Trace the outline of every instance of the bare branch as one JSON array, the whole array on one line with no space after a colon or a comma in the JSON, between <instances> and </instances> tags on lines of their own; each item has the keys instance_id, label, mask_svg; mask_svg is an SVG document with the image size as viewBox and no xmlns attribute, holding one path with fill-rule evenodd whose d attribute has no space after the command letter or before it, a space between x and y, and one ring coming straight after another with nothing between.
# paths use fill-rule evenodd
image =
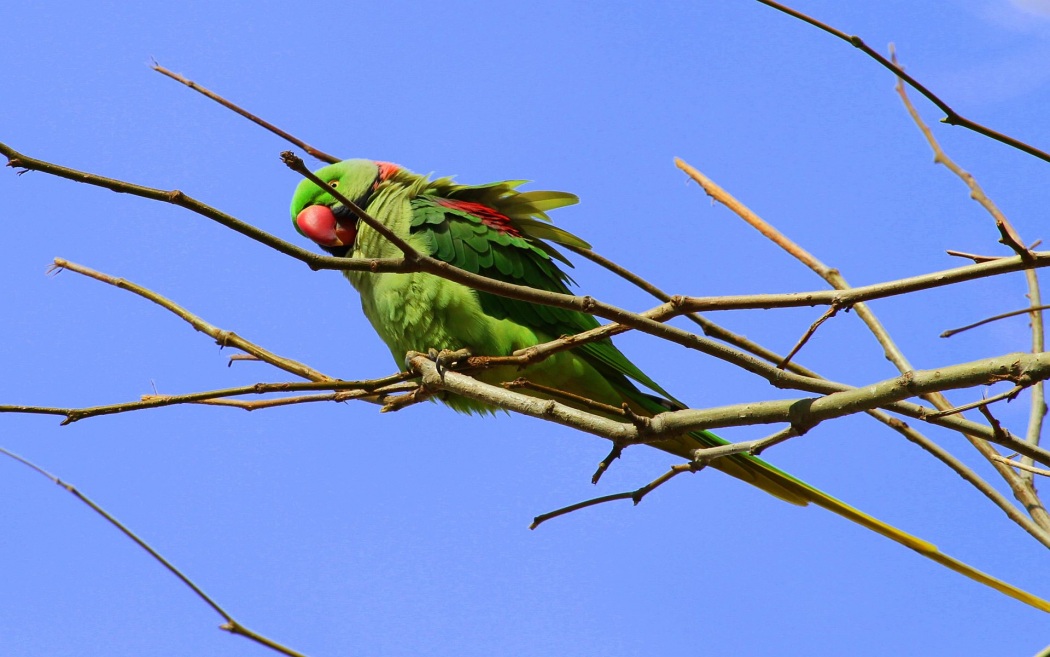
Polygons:
<instances>
[{"instance_id":1,"label":"bare branch","mask_svg":"<svg viewBox=\"0 0 1050 657\"><path fill-rule=\"evenodd\" d=\"M676 160L676 164L701 186L709 196L726 205L747 222L799 260L842 293L855 292L860 288L851 288L840 272L827 266L797 245L693 167L680 160ZM1019 501L1034 514L1033 519L1043 528L1050 529L1050 516L1044 516L1034 490L1017 474L994 461L995 450L980 439L988 439L987 435L978 436L971 432L963 432L967 439L996 469L1011 487ZM911 372L912 366L872 311L863 303L855 303L853 307L883 348L886 356L902 373ZM931 403L940 410L950 409L953 405L937 391L927 396ZM1018 263L1030 263L1033 257L1029 250L1016 257ZM975 263L975 266L984 266L1003 261L997 260L986 263ZM993 431L992 435L997 436L1002 433ZM944 418L929 418L935 420Z\"/></svg>"},{"instance_id":2,"label":"bare branch","mask_svg":"<svg viewBox=\"0 0 1050 657\"><path fill-rule=\"evenodd\" d=\"M181 75L173 72L160 65L155 60L150 68L183 84L251 121L283 139L301 148L317 159L330 163L336 162L340 159L326 153L307 144L281 129L251 113L230 101Z\"/></svg>"},{"instance_id":3,"label":"bare branch","mask_svg":"<svg viewBox=\"0 0 1050 657\"><path fill-rule=\"evenodd\" d=\"M636 505L640 503L645 496L674 477L684 472L696 472L704 466L691 463L672 466L667 472L651 482L633 491L624 492L595 498L564 507L535 517L528 529L534 529L543 523L551 519L562 516L575 511L614 501L629 499Z\"/></svg>"},{"instance_id":4,"label":"bare branch","mask_svg":"<svg viewBox=\"0 0 1050 657\"><path fill-rule=\"evenodd\" d=\"M163 296L123 278L118 278L57 257L54 261L54 268L61 270L68 270L134 293L161 306L182 318L196 330L212 337L220 347L235 347L258 359L285 371L312 381L332 381L332 378L302 363L279 356L233 333L214 326Z\"/></svg>"},{"instance_id":5,"label":"bare branch","mask_svg":"<svg viewBox=\"0 0 1050 657\"><path fill-rule=\"evenodd\" d=\"M683 316L700 326L705 336L724 341L749 353L772 363L780 363L785 361L785 357L721 326L703 316L696 313L685 313ZM590 260L626 280L660 300L665 302L672 301L672 296L638 275L589 249L584 249L565 244L566 248L581 256ZM789 370L804 376L817 376L812 371L793 362L788 362L786 366Z\"/></svg>"},{"instance_id":6,"label":"bare branch","mask_svg":"<svg viewBox=\"0 0 1050 657\"><path fill-rule=\"evenodd\" d=\"M832 305L815 321L810 326L796 344L789 352L782 361L777 364L777 369L783 369L789 364L791 360L805 345L823 323L837 314L838 310L838 306Z\"/></svg>"},{"instance_id":7,"label":"bare branch","mask_svg":"<svg viewBox=\"0 0 1050 657\"><path fill-rule=\"evenodd\" d=\"M1028 314L1038 311L1050 309L1050 305L1042 305L1031 307L1000 314L957 328L947 330L941 333L939 337L944 338L948 338L974 328L1003 319L1019 315Z\"/></svg>"},{"instance_id":8,"label":"bare branch","mask_svg":"<svg viewBox=\"0 0 1050 657\"><path fill-rule=\"evenodd\" d=\"M68 408L16 405L0 405L0 413L43 414L65 416L62 425L93 417L189 403L211 403L224 398L252 394L282 393L321 390L344 391L343 397L333 396L332 401L376 395L380 396L402 392L405 388L394 385L414 376L408 373L400 373L372 380L351 381L332 380L301 382L259 383L243 386L175 395L147 395L137 401L81 408ZM286 398L280 401L287 404L292 402ZM320 401L315 396L308 401Z\"/></svg>"},{"instance_id":9,"label":"bare branch","mask_svg":"<svg viewBox=\"0 0 1050 657\"><path fill-rule=\"evenodd\" d=\"M969 387L1005 380L1024 382L1050 377L1050 353L1038 354L1018 353L931 370L913 371L901 376L861 387L843 390L820 397L756 402L705 409L688 409L662 413L653 417L644 433L631 423L620 422L591 414L552 400L542 400L483 383L454 371L438 372L436 365L423 354L410 353L406 359L412 370L421 375L423 384L430 389L445 390L498 407L554 422L625 444L693 431L735 426L788 422L801 434L825 420L878 408L909 410L900 400L930 392ZM980 429L981 436L1050 466L1050 452L1016 439L1003 430L996 432L953 416L930 418L930 422L941 425L968 424ZM930 415L931 410L917 407L919 420Z\"/></svg>"},{"instance_id":10,"label":"bare branch","mask_svg":"<svg viewBox=\"0 0 1050 657\"><path fill-rule=\"evenodd\" d=\"M945 115L941 122L962 127L978 133L1050 163L1050 154L1019 140L994 130L962 116L918 81L865 44L860 37L848 34L815 19L803 13L785 6L773 0L758 0L759 2L814 26L854 46L899 77L938 107Z\"/></svg>"},{"instance_id":11,"label":"bare branch","mask_svg":"<svg viewBox=\"0 0 1050 657\"><path fill-rule=\"evenodd\" d=\"M761 451L799 435L793 427L787 427L765 438L696 450L692 462L673 466L664 474L647 484L633 491L598 497L555 510L535 517L529 528L534 529L548 520L582 509L614 501L629 499L636 505L640 503L644 497L676 476L685 472L698 472L717 459L741 453L759 454Z\"/></svg>"},{"instance_id":12,"label":"bare branch","mask_svg":"<svg viewBox=\"0 0 1050 657\"><path fill-rule=\"evenodd\" d=\"M950 249L946 250L946 254L956 257L961 257L973 260L976 263L986 262L996 260L1003 256L991 256L968 253ZM1030 248L1035 248L1034 245Z\"/></svg>"},{"instance_id":13,"label":"bare branch","mask_svg":"<svg viewBox=\"0 0 1050 657\"><path fill-rule=\"evenodd\" d=\"M902 421L881 410L868 410L867 414L889 427L943 463L998 507L1013 521L1046 547L1050 547L1050 534L1028 516L1022 512L995 488L949 452ZM701 326L707 336L724 340L772 363L778 363L784 359L771 351L725 329L697 314L692 313L685 315ZM593 261L625 279L663 301L669 301L672 297L637 275L589 250L568 247L576 253ZM591 480L595 484L612 462L619 457L626 445L615 441L612 450L600 463ZM804 376L820 378L818 374L791 361L787 369ZM994 260L999 258L960 254L980 262Z\"/></svg>"},{"instance_id":14,"label":"bare branch","mask_svg":"<svg viewBox=\"0 0 1050 657\"><path fill-rule=\"evenodd\" d=\"M240 635L290 657L305 657L301 654L243 626L189 578L144 540L100 506L73 486L28 460L0 446L0 453L26 466L66 490L134 542L174 575L198 597L226 621L220 628L231 633Z\"/></svg>"},{"instance_id":15,"label":"bare branch","mask_svg":"<svg viewBox=\"0 0 1050 657\"><path fill-rule=\"evenodd\" d=\"M943 165L963 181L970 191L971 198L978 202L992 217L1000 234L1000 242L1015 251L1020 259L1028 263L1033 255L1006 217L984 192L973 176L948 157L911 102L902 82L902 78L898 77L896 89L909 114L925 137L935 156L934 161ZM1046 513L1038 499L1030 474L1016 472L1003 466L996 458L997 454L988 446L978 441L970 441L991 463L1011 487L1017 497L1030 511L1034 520L1045 528L1050 529L1050 514ZM1029 299L1031 307L1032 353L1042 353L1045 347L1042 312L1037 308L1041 303L1039 281L1034 267L1025 267L1025 273ZM1037 381L1032 386L1032 402L1026 439L1030 444L1038 445L1046 410L1043 382ZM943 410L951 404L940 396L934 403ZM900 70L895 53L891 50L894 66ZM1023 459L1029 466L1034 462Z\"/></svg>"},{"instance_id":16,"label":"bare branch","mask_svg":"<svg viewBox=\"0 0 1050 657\"><path fill-rule=\"evenodd\" d=\"M657 322L587 296L576 296L548 292L525 286L510 284L470 273L433 258L421 256L414 263L403 259L358 259L317 256L205 205L178 192L167 192L93 175L26 157L0 143L0 153L9 157L9 166L23 166L76 181L176 204L196 212L307 264L314 269L352 270L378 272L403 272L424 271L487 292L510 298L592 314L656 336L668 338L675 332ZM768 294L718 297L672 297L672 302L652 310L652 315L661 316L665 308L674 316L698 311L812 306L837 304L844 308L862 301L888 297L980 278L1023 270L1026 264L1018 258L1005 258L1000 260L841 291L820 291L789 294ZM1040 267L1050 266L1050 252L1035 252L1029 266ZM728 351L720 346L705 353L721 358ZM679 335L693 335L679 329Z\"/></svg>"},{"instance_id":17,"label":"bare branch","mask_svg":"<svg viewBox=\"0 0 1050 657\"><path fill-rule=\"evenodd\" d=\"M981 478L970 468L942 447L916 431L900 420L891 416L884 412L875 410L868 413L897 431L901 435L938 459L997 506L1013 521L1043 545L1050 548L1050 533L1022 511L988 482Z\"/></svg>"},{"instance_id":18,"label":"bare branch","mask_svg":"<svg viewBox=\"0 0 1050 657\"><path fill-rule=\"evenodd\" d=\"M997 401L1005 400L1012 401L1026 387L1022 385L1017 385L1008 391L970 403L950 408L933 413L928 416L932 418L943 417L959 413L993 403Z\"/></svg>"},{"instance_id":19,"label":"bare branch","mask_svg":"<svg viewBox=\"0 0 1050 657\"><path fill-rule=\"evenodd\" d=\"M998 456L996 460L1009 466L1027 472L1044 476L1050 476L1050 469L1037 468L1028 464L1014 461L1005 457Z\"/></svg>"},{"instance_id":20,"label":"bare branch","mask_svg":"<svg viewBox=\"0 0 1050 657\"><path fill-rule=\"evenodd\" d=\"M20 153L0 142L0 153L8 158L7 167L18 167L41 172L58 177L148 199L177 205L214 221L230 229L304 263L313 269L357 270L378 272L395 271L413 271L412 267L401 259L382 259L360 260L317 255L270 234L207 205L177 190L162 190L104 177L35 159Z\"/></svg>"}]
</instances>

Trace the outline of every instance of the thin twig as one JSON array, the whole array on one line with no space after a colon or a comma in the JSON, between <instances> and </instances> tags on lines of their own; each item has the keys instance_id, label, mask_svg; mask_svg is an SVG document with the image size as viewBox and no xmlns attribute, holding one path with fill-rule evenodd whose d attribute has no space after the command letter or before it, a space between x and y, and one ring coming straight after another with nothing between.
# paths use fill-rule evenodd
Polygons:
<instances>
[{"instance_id":1,"label":"thin twig","mask_svg":"<svg viewBox=\"0 0 1050 657\"><path fill-rule=\"evenodd\" d=\"M324 394L294 396L252 401L239 399L217 398L209 398L191 402L202 405L225 406L249 411L260 410L298 404L318 402L344 402L353 400L370 402L381 405L385 405L387 398L393 395L402 394L414 391L419 385L410 381L369 390L362 389L341 391ZM152 396L144 396L145 401Z\"/></svg>"},{"instance_id":2,"label":"thin twig","mask_svg":"<svg viewBox=\"0 0 1050 657\"><path fill-rule=\"evenodd\" d=\"M1022 511L992 485L978 475L975 471L939 445L921 434L902 421L882 411L869 411L869 413L895 430L904 437L942 462L1004 512L1004 514L1045 547L1050 548L1050 533Z\"/></svg>"},{"instance_id":3,"label":"thin twig","mask_svg":"<svg viewBox=\"0 0 1050 657\"><path fill-rule=\"evenodd\" d=\"M946 115L941 121L946 124L959 126L978 133L1050 163L1050 154L1017 139L991 129L981 124L966 118L959 114L946 103L910 75L865 44L860 37L847 34L803 13L785 6L772 0L757 0L764 4L816 27L852 45L901 78L909 85L937 106Z\"/></svg>"},{"instance_id":4,"label":"thin twig","mask_svg":"<svg viewBox=\"0 0 1050 657\"><path fill-rule=\"evenodd\" d=\"M251 121L287 141L301 148L314 157L324 162L333 163L339 161L339 159L309 145L286 132L215 93L179 74L173 72L153 61L151 68L160 73L183 84Z\"/></svg>"},{"instance_id":5,"label":"thin twig","mask_svg":"<svg viewBox=\"0 0 1050 657\"><path fill-rule=\"evenodd\" d=\"M674 465L664 474L636 490L598 497L561 508L535 517L529 528L534 529L544 522L582 509L614 501L629 499L636 505L640 503L644 497L676 476L685 472L697 472L718 459L742 453L757 454L768 448L800 435L793 427L787 427L765 438L695 450L693 460L689 463Z\"/></svg>"},{"instance_id":6,"label":"thin twig","mask_svg":"<svg viewBox=\"0 0 1050 657\"><path fill-rule=\"evenodd\" d=\"M623 451L629 444L615 440L611 449L607 456L601 460L591 478L592 485L596 485L600 480L603 475L611 466L612 462L620 458Z\"/></svg>"},{"instance_id":7,"label":"thin twig","mask_svg":"<svg viewBox=\"0 0 1050 657\"><path fill-rule=\"evenodd\" d=\"M163 307L183 319L198 331L210 336L222 347L234 347L278 368L312 381L332 381L332 378L302 363L279 356L229 331L220 329L163 296L125 279L112 276L61 258L55 258L54 267L60 270L68 270L131 292Z\"/></svg>"},{"instance_id":8,"label":"thin twig","mask_svg":"<svg viewBox=\"0 0 1050 657\"><path fill-rule=\"evenodd\" d=\"M976 254L949 249L945 252L948 255L956 257L960 257L972 260L976 263L987 262L997 260L1003 256L991 256Z\"/></svg>"},{"instance_id":9,"label":"thin twig","mask_svg":"<svg viewBox=\"0 0 1050 657\"><path fill-rule=\"evenodd\" d=\"M790 363L792 358L798 353L814 334L819 327L826 321L836 315L839 309L836 305L831 305L807 330L785 357L782 361L777 364L777 369L784 369Z\"/></svg>"},{"instance_id":10,"label":"thin twig","mask_svg":"<svg viewBox=\"0 0 1050 657\"><path fill-rule=\"evenodd\" d=\"M939 337L944 338L948 338L974 328L1003 319L1019 315L1028 314L1034 311L1050 309L1050 305L1039 305L1041 306L1029 307L996 315L965 326L947 330L941 333Z\"/></svg>"},{"instance_id":11,"label":"thin twig","mask_svg":"<svg viewBox=\"0 0 1050 657\"><path fill-rule=\"evenodd\" d=\"M191 211L304 263L312 269L353 270L380 272L405 272L414 271L413 266L401 259L370 259L360 260L319 255L301 248L203 203L177 190L164 190L152 188L73 169L27 156L0 142L0 153L8 158L7 166L26 169L110 190L119 193L125 193L151 200L173 204Z\"/></svg>"},{"instance_id":12,"label":"thin twig","mask_svg":"<svg viewBox=\"0 0 1050 657\"><path fill-rule=\"evenodd\" d=\"M840 304L851 303L855 311L883 347L886 357L903 373L911 371L912 366L874 314L865 304L854 301L858 295L865 299L877 297L857 293L861 288L850 288L844 277L836 270L829 267L797 245L704 175L680 159L676 159L676 164L704 189L709 196L733 210L740 217L823 278L836 289L836 299ZM989 461L1009 484L1018 500L1033 513L1033 520L1044 529L1050 529L1050 516L1045 516L1035 494L1022 478L992 459L996 451L983 441L990 439L985 431L980 436L971 430L963 432L968 441ZM948 410L953 405L938 392L933 392L928 398L938 410ZM1030 253L1025 256L1016 256L1013 260L1018 264L1025 265L1031 263L1033 257ZM997 260L985 263L975 263L975 267L995 266L1004 260ZM931 418L927 421L942 422L953 418L946 416L938 418ZM992 430L991 435L996 438L1010 434ZM690 305L690 299L682 302L683 307ZM933 450L928 450L932 455L937 453Z\"/></svg>"},{"instance_id":13,"label":"thin twig","mask_svg":"<svg viewBox=\"0 0 1050 657\"><path fill-rule=\"evenodd\" d=\"M1014 461L1005 457L998 456L996 460L1010 466L1027 472L1044 476L1050 476L1050 469L1038 468L1028 464Z\"/></svg>"},{"instance_id":14,"label":"thin twig","mask_svg":"<svg viewBox=\"0 0 1050 657\"><path fill-rule=\"evenodd\" d=\"M646 495L676 476L684 472L694 472L703 467L688 463L673 466L665 473L656 479L636 490L598 497L561 508L535 517L528 529L535 529L541 524L554 518L559 517L578 510L614 501L629 499L637 506Z\"/></svg>"},{"instance_id":15,"label":"thin twig","mask_svg":"<svg viewBox=\"0 0 1050 657\"><path fill-rule=\"evenodd\" d=\"M960 413L996 402L1004 399L1012 401L1026 387L1023 385L1018 385L1009 390L977 401L962 405L931 413L928 417L935 418L943 417Z\"/></svg>"},{"instance_id":16,"label":"thin twig","mask_svg":"<svg viewBox=\"0 0 1050 657\"><path fill-rule=\"evenodd\" d=\"M624 409L599 402L589 398L552 387L535 383L523 377L520 377L512 381L503 382L499 385L509 390L527 389L542 393L548 397L558 399L604 414L616 417L628 417Z\"/></svg>"},{"instance_id":17,"label":"thin twig","mask_svg":"<svg viewBox=\"0 0 1050 657\"><path fill-rule=\"evenodd\" d=\"M27 459L0 446L0 453L28 467L66 490L134 542L176 577L198 597L224 619L225 623L220 628L234 634L238 634L290 657L304 657L301 653L297 652L247 628L234 619L230 614L188 577L144 540L100 506L72 485L60 479Z\"/></svg>"},{"instance_id":18,"label":"thin twig","mask_svg":"<svg viewBox=\"0 0 1050 657\"><path fill-rule=\"evenodd\" d=\"M73 408L15 405L0 405L0 413L41 414L64 416L63 425L93 417L182 404L211 402L228 397L252 394L283 393L321 390L346 391L351 394L363 396L400 392L399 388L387 387L415 376L408 373L400 373L372 380L352 381L333 380L302 382L259 383L231 388L202 391L178 395L145 395L141 400L89 407Z\"/></svg>"},{"instance_id":19,"label":"thin twig","mask_svg":"<svg viewBox=\"0 0 1050 657\"><path fill-rule=\"evenodd\" d=\"M982 478L972 469L946 450L904 422L880 410L867 410L867 414L899 433L905 438L943 463L1000 509L1012 520L1043 545L1050 548L1050 534L1028 516L1022 512L994 487ZM773 363L781 362L782 358L771 351L725 329L697 314L692 313L685 315L702 327L705 335L723 340ZM669 301L671 296L637 275L589 250L567 247L576 253L593 261L641 288L662 301ZM596 482L614 459L619 458L625 445L615 442L612 449L600 464L591 481ZM788 367L791 371L808 377L821 378L818 374L791 361ZM978 262L997 260L998 256L979 256L954 252L948 253L970 258Z\"/></svg>"},{"instance_id":20,"label":"thin twig","mask_svg":"<svg viewBox=\"0 0 1050 657\"><path fill-rule=\"evenodd\" d=\"M1032 353L1041 353L1045 348L1045 324L1042 309L1040 288L1036 272L1028 268L1025 272L1029 291L1029 300L1032 305L1030 316L1032 336ZM1048 409L1046 399L1046 390L1044 382L1038 381L1032 387L1029 418L1025 439L1029 444L1036 445L1040 444L1044 424ZM1020 462L1029 467L1033 466L1033 461L1023 456Z\"/></svg>"},{"instance_id":21,"label":"thin twig","mask_svg":"<svg viewBox=\"0 0 1050 657\"><path fill-rule=\"evenodd\" d=\"M1022 261L1029 263L1032 258L1032 251L1025 246L1023 240L997 206L984 192L974 177L951 159L942 148L911 102L900 76L898 78L896 89L907 111L922 133L934 154L934 162L943 165L964 182L969 190L971 198L977 202L991 215L1000 234L1000 242L1012 249ZM1050 529L1050 514L1046 513L1033 486L1031 474L1019 473L1005 467L994 458L997 454L991 447L980 441L970 440L975 448L990 461L1014 492L1015 496L1030 512L1034 520L1045 528ZM1043 384L1037 381L1032 387L1032 402L1026 439L1029 443L1038 444L1046 409ZM1041 353L1044 348L1044 331L1041 311L1034 309L1031 313L1032 321L1032 347L1034 353ZM1025 273L1030 305L1034 307L1041 304L1038 278L1034 268L1026 266ZM939 409L951 405L945 398L935 400ZM894 67L900 70L895 53L890 49Z\"/></svg>"},{"instance_id":22,"label":"thin twig","mask_svg":"<svg viewBox=\"0 0 1050 657\"><path fill-rule=\"evenodd\" d=\"M698 313L685 313L683 316L701 327L705 336L721 340L772 363L781 363L786 359L773 351L725 328ZM563 245L568 249L581 256L588 259L638 287L661 301L668 302L672 300L672 296L648 281L620 265L590 250L570 245ZM803 376L817 376L813 371L793 362L788 362L787 369Z\"/></svg>"}]
</instances>

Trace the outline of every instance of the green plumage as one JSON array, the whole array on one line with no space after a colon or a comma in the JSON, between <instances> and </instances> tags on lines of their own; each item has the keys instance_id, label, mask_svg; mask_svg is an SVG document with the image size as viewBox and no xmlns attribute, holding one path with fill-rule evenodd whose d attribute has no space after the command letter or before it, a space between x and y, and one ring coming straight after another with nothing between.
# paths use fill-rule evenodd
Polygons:
<instances>
[{"instance_id":1,"label":"green plumage","mask_svg":"<svg viewBox=\"0 0 1050 657\"><path fill-rule=\"evenodd\" d=\"M570 193L547 191L517 192L523 181L509 181L473 186L455 184L450 178L430 179L388 164L362 160L349 160L320 169L316 174L419 251L476 274L552 292L568 293L569 278L555 261L569 263L554 245L589 248L586 242L553 225L545 212L578 202ZM424 273L408 274L345 272L360 294L364 312L400 366L407 352L466 348L476 355L500 356L568 334L575 334L598 326L598 322L588 314L500 297ZM682 405L634 365L608 340L586 344L554 355L522 371L515 368L494 368L477 374L480 380L494 384L524 376L531 381L617 407L626 402L638 414L651 416ZM712 466L794 504L814 503L906 546L955 571L1044 611L1050 611L1049 603L945 555L933 545L874 518L750 455L738 455L716 460ZM354 244L327 248L332 253L362 258L398 257L400 251L367 225L357 223ZM300 213L315 205L340 209L329 191L304 180L296 191L290 211L298 229ZM652 444L687 460L697 448L726 444L711 432L701 431ZM492 412L494 408L450 394L442 400L463 412ZM660 396L641 391L636 382Z\"/></svg>"}]
</instances>

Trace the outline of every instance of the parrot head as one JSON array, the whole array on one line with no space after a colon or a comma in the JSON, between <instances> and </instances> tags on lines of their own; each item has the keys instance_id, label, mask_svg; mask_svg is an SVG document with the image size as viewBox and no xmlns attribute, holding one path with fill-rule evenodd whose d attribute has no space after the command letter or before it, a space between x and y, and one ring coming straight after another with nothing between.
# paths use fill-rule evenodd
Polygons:
<instances>
[{"instance_id":1,"label":"parrot head","mask_svg":"<svg viewBox=\"0 0 1050 657\"><path fill-rule=\"evenodd\" d=\"M334 198L326 188L321 188L309 180L302 180L298 186L293 197L290 210L294 226L299 233L310 239L332 255L344 256L352 251L357 233L358 218L352 211ZM388 163L352 158L318 169L315 174L330 187L362 208L367 206L369 199L379 184L400 170L399 166Z\"/></svg>"}]
</instances>

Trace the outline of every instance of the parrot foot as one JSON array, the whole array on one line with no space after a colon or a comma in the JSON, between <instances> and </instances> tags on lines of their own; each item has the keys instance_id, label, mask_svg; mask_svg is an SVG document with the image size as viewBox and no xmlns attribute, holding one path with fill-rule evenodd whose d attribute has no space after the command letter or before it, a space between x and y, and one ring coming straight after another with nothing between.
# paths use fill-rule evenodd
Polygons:
<instances>
[{"instance_id":1,"label":"parrot foot","mask_svg":"<svg viewBox=\"0 0 1050 657\"><path fill-rule=\"evenodd\" d=\"M457 350L442 349L438 350L432 348L428 350L427 355L435 364L439 374L443 378L446 370L450 369L459 362L468 358L473 354L470 350L465 348Z\"/></svg>"},{"instance_id":2,"label":"parrot foot","mask_svg":"<svg viewBox=\"0 0 1050 657\"><path fill-rule=\"evenodd\" d=\"M407 370L412 371L411 360L418 356L424 356L435 363L439 375L443 378L446 371L451 369L456 365L472 356L472 352L465 348L457 350L441 349L429 348L425 354L419 352L411 351L406 354L405 366Z\"/></svg>"}]
</instances>

